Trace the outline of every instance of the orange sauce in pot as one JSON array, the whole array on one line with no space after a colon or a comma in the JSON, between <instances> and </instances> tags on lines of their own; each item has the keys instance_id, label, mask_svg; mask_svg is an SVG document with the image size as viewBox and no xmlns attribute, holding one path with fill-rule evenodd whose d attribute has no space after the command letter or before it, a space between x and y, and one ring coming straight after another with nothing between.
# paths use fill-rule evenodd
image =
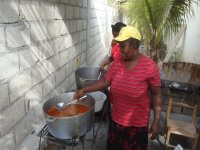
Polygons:
<instances>
[{"instance_id":1,"label":"orange sauce in pot","mask_svg":"<svg viewBox=\"0 0 200 150\"><path fill-rule=\"evenodd\" d=\"M90 108L87 106L79 104L68 104L70 105L66 105L62 110L55 109L57 108L55 106L49 109L47 113L49 115L55 117L68 117L77 115L87 112Z\"/></svg>"}]
</instances>

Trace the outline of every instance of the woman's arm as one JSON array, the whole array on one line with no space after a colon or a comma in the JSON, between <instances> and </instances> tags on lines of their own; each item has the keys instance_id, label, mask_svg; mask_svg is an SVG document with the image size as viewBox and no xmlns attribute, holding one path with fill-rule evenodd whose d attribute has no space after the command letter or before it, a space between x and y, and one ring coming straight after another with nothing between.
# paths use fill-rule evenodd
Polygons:
<instances>
[{"instance_id":1,"label":"woman's arm","mask_svg":"<svg viewBox=\"0 0 200 150\"><path fill-rule=\"evenodd\" d=\"M151 137L151 139L155 139L157 136L159 132L159 126L161 114L161 107L162 101L161 97L160 86L150 86L150 92L152 99L153 109L154 115L154 119L150 129Z\"/></svg>"},{"instance_id":2,"label":"woman's arm","mask_svg":"<svg viewBox=\"0 0 200 150\"><path fill-rule=\"evenodd\" d=\"M85 87L79 90L74 94L73 98L76 99L77 99L83 96L87 93L101 90L105 89L110 86L110 81L106 80L107 79L103 78L99 80L93 84Z\"/></svg>"},{"instance_id":3,"label":"woman's arm","mask_svg":"<svg viewBox=\"0 0 200 150\"><path fill-rule=\"evenodd\" d=\"M103 70L105 66L106 66L113 61L113 57L111 56L109 57L107 57L103 62L101 65L100 69Z\"/></svg>"}]
</instances>

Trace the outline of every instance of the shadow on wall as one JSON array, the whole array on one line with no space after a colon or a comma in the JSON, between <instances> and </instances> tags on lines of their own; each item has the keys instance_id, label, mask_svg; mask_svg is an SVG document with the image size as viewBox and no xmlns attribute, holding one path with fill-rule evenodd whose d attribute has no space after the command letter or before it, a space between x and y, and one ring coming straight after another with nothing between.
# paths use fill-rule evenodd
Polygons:
<instances>
[{"instance_id":1,"label":"shadow on wall","mask_svg":"<svg viewBox=\"0 0 200 150\"><path fill-rule=\"evenodd\" d=\"M174 63L164 63L162 67L162 73L161 78L165 80L177 81L180 82L193 84L199 86L200 84L200 65L196 64L189 63L183 62L176 62Z\"/></svg>"},{"instance_id":2,"label":"shadow on wall","mask_svg":"<svg viewBox=\"0 0 200 150\"><path fill-rule=\"evenodd\" d=\"M36 122L43 118L42 109L42 102L50 97L67 90L75 81L74 71L82 65L86 65L86 54L94 59L89 60L91 63L101 54L103 49L105 49L105 43L107 35L107 28L108 24L106 18L106 8L101 5L102 10L97 9L100 2L96 2L92 1L90 14L88 22L87 0L80 4L76 4L76 1L67 2L63 1L63 3L44 1L0 1L0 61L0 93L4 92L0 102L0 145L4 145L4 149L12 149L22 141L31 130ZM17 112L12 110L18 110Z\"/></svg>"}]
</instances>

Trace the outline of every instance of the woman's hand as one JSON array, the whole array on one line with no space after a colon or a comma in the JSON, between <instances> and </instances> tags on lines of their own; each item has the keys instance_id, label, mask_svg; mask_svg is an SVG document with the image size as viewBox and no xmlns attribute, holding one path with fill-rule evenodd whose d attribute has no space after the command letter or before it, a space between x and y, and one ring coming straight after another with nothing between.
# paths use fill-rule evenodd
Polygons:
<instances>
[{"instance_id":1,"label":"woman's hand","mask_svg":"<svg viewBox=\"0 0 200 150\"><path fill-rule=\"evenodd\" d=\"M105 59L103 63L102 63L100 67L100 71L104 70L104 67L111 63L113 61L113 57L111 55L109 58Z\"/></svg>"},{"instance_id":2,"label":"woman's hand","mask_svg":"<svg viewBox=\"0 0 200 150\"><path fill-rule=\"evenodd\" d=\"M152 98L153 109L154 115L154 120L150 129L151 138L152 140L156 138L159 132L159 124L161 116L161 110L162 110L161 106L162 102L160 88L159 86L150 86L150 90Z\"/></svg>"},{"instance_id":3,"label":"woman's hand","mask_svg":"<svg viewBox=\"0 0 200 150\"><path fill-rule=\"evenodd\" d=\"M157 139L155 138L158 136L159 132L159 122L155 121L154 120L149 131L150 136L151 140Z\"/></svg>"},{"instance_id":4,"label":"woman's hand","mask_svg":"<svg viewBox=\"0 0 200 150\"><path fill-rule=\"evenodd\" d=\"M99 71L105 70L104 69L105 64L104 63L100 66L100 70Z\"/></svg>"},{"instance_id":5,"label":"woman's hand","mask_svg":"<svg viewBox=\"0 0 200 150\"><path fill-rule=\"evenodd\" d=\"M73 96L73 99L78 99L86 94L84 90L85 89L79 89L81 90L77 90Z\"/></svg>"}]
</instances>

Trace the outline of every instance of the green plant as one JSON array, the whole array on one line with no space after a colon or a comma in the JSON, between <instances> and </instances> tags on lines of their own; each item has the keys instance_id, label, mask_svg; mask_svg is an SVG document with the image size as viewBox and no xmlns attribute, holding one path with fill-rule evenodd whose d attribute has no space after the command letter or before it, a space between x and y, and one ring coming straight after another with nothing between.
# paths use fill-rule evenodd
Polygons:
<instances>
[{"instance_id":1,"label":"green plant","mask_svg":"<svg viewBox=\"0 0 200 150\"><path fill-rule=\"evenodd\" d=\"M127 1L122 7L128 19L129 23L135 26L141 31L143 38L144 42L150 53L150 57L154 59L155 60L159 59L158 56L158 51L163 49L164 42L164 38L169 38L172 34L173 33L177 33L181 28L183 24L185 24L187 18L188 18L193 15L192 3L196 3L200 0L127 0Z\"/></svg>"}]
</instances>

